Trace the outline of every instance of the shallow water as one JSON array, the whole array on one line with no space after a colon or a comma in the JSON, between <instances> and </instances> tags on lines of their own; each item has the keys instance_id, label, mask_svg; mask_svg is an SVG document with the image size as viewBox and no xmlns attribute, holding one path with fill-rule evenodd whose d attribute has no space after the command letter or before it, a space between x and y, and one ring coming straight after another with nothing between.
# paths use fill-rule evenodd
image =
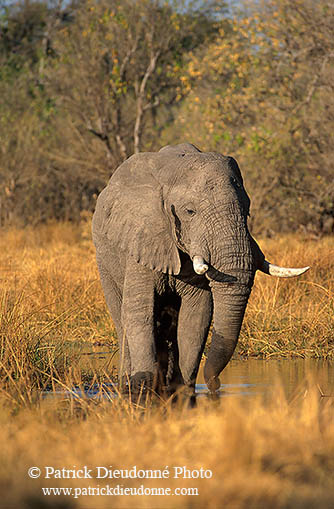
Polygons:
<instances>
[{"instance_id":1,"label":"shallow water","mask_svg":"<svg viewBox=\"0 0 334 509\"><path fill-rule=\"evenodd\" d=\"M289 398L306 388L306 383L309 379L319 390L319 395L334 397L334 364L328 361L311 359L271 359L267 360L259 359L237 359L232 359L220 376L221 384L219 392L220 397L234 396L245 397L261 395L269 399L277 390L278 384ZM103 347L82 352L82 364L87 366L104 368L108 373L111 366L117 366L117 358ZM103 386L93 386L84 390L75 387L69 391L60 391L55 394L63 397L65 396L111 399L116 397L117 388L111 384L103 384ZM199 396L209 395L203 377L203 362L197 379L196 392ZM49 395L55 393L45 392Z\"/></svg>"},{"instance_id":2,"label":"shallow water","mask_svg":"<svg viewBox=\"0 0 334 509\"><path fill-rule=\"evenodd\" d=\"M220 396L237 395L242 395L246 396L260 394L269 396L277 390L278 385L281 386L287 397L290 398L299 391L306 387L307 380L317 386L322 393L327 396L334 396L334 364L328 361L312 359L271 359L267 360L250 358L245 360L236 359L232 359L220 376L221 383L220 392ZM201 368L198 378L198 387L200 393L204 383L202 370Z\"/></svg>"}]
</instances>

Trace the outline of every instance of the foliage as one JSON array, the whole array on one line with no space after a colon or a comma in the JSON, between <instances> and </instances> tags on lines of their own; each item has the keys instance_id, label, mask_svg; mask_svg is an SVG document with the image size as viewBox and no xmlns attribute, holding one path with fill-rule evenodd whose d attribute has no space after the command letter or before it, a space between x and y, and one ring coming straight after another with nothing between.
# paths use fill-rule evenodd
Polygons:
<instances>
[{"instance_id":1,"label":"foliage","mask_svg":"<svg viewBox=\"0 0 334 509\"><path fill-rule=\"evenodd\" d=\"M160 130L170 117L170 106L184 97L181 77L184 55L212 36L217 28L209 1L204 9L196 6L196 2L186 2L182 9L180 2L161 2L157 0L88 0L75 4L49 4L42 1L12 4L3 9L1 21L3 29L0 41L0 57L4 65L0 77L0 88L6 100L0 108L0 128L4 140L0 155L1 159L0 225L19 220L24 223L35 223L53 218L79 220L81 210L92 210L98 192L114 169L127 157L145 147L157 147Z\"/></svg>"},{"instance_id":2,"label":"foliage","mask_svg":"<svg viewBox=\"0 0 334 509\"><path fill-rule=\"evenodd\" d=\"M333 166L333 69L334 47L333 39L334 15L333 3L326 0L315 2L311 0L268 0L244 7L232 21L232 31L222 27L216 40L199 51L193 53L189 59L186 77L189 95L181 107L177 123L179 136L189 135L189 126L197 126L191 136L193 141L207 150L213 149L232 154L240 161L253 202L254 221L252 227L262 232L294 230L301 226L330 231L334 229L333 210L334 201ZM166 135L174 137L174 132Z\"/></svg>"},{"instance_id":3,"label":"foliage","mask_svg":"<svg viewBox=\"0 0 334 509\"><path fill-rule=\"evenodd\" d=\"M4 3L0 13L0 92L3 99L0 105L0 224L21 223L35 224L53 218L79 221L82 211L93 210L96 196L112 172L126 157L140 150L157 150L166 143L193 142L204 150L215 150L234 155L241 166L252 202L251 226L254 231L269 235L279 231L301 230L316 233L334 231L333 135L333 47L334 10L331 0L267 0L239 3L236 10L228 12L224 1L166 2L155 0L87 0L71 3L36 1Z\"/></svg>"},{"instance_id":4,"label":"foliage","mask_svg":"<svg viewBox=\"0 0 334 509\"><path fill-rule=\"evenodd\" d=\"M87 0L76 11L74 23L60 30L55 40L55 49L59 57L54 68L50 70L49 80L60 103L64 103L71 113L74 123L90 132L104 143L110 171L134 152L138 152L145 146L157 143L157 134L159 130L158 111L182 98L182 84L180 77L184 53L198 45L212 27L207 19L207 29L203 29L202 18L192 13L180 13L168 3L151 0L124 0L102 1Z\"/></svg>"}]
</instances>

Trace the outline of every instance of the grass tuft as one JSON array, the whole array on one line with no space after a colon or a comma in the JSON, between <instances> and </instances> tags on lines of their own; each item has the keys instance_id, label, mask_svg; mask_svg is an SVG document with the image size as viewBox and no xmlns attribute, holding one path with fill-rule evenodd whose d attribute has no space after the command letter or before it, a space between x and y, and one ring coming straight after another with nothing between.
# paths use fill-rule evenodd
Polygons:
<instances>
[{"instance_id":1,"label":"grass tuft","mask_svg":"<svg viewBox=\"0 0 334 509\"><path fill-rule=\"evenodd\" d=\"M288 400L279 381L270 401L259 396L222 398L215 402L200 397L198 408L171 407L169 403L154 402L145 407L124 397L111 398L104 384L112 384L116 377L109 360L97 364L90 361L90 352L116 351L114 329L106 308L100 285L88 225L53 224L34 229L3 231L0 240L0 400L2 404L0 414L0 490L3 507L88 507L167 508L266 507L279 508L310 507L325 508L334 506L334 398L323 393L316 380L307 379ZM333 359L334 318L333 309L334 238L324 238L315 242L297 237L261 241L261 247L272 262L287 266L311 265L311 270L299 279L279 280L258 273L246 315L238 349L239 355L263 358L290 357ZM145 496L82 496L43 496L42 487L96 488L107 485L129 487L197 488L198 496L151 497ZM170 469L169 479L44 479L45 467L72 469L85 466L93 469L99 466L115 469ZM188 470L212 470L211 479L175 478L174 467L184 467ZM27 472L31 466L39 466L43 475L37 479L28 478ZM96 387L95 399L82 396L86 387Z\"/></svg>"}]
</instances>

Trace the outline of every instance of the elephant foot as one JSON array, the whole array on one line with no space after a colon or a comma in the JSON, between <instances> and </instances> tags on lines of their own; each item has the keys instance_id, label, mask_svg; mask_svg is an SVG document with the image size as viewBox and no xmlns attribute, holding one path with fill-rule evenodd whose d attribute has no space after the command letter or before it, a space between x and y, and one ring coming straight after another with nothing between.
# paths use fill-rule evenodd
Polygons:
<instances>
[{"instance_id":1,"label":"elephant foot","mask_svg":"<svg viewBox=\"0 0 334 509\"><path fill-rule=\"evenodd\" d=\"M130 381L130 387L129 394L133 403L141 404L144 402L146 402L149 396L155 393L156 385L156 376L151 372L138 372L131 376Z\"/></svg>"},{"instance_id":2,"label":"elephant foot","mask_svg":"<svg viewBox=\"0 0 334 509\"><path fill-rule=\"evenodd\" d=\"M197 402L196 401L196 396L194 387L191 387L183 385L179 385L173 392L170 399L173 406L192 408L196 407Z\"/></svg>"},{"instance_id":3,"label":"elephant foot","mask_svg":"<svg viewBox=\"0 0 334 509\"><path fill-rule=\"evenodd\" d=\"M212 377L206 381L206 384L210 392L210 393L214 394L219 390L220 386L220 382L219 378L214 376L215 377Z\"/></svg>"}]
</instances>

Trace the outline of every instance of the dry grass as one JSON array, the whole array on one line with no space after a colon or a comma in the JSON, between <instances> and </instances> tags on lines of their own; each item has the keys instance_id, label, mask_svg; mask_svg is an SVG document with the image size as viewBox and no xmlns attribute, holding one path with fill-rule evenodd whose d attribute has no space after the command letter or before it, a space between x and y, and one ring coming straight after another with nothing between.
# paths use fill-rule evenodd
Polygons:
<instances>
[{"instance_id":1,"label":"dry grass","mask_svg":"<svg viewBox=\"0 0 334 509\"><path fill-rule=\"evenodd\" d=\"M334 237L312 240L306 238L290 236L286 236L279 239L262 241L260 244L268 259L274 263L284 266L311 266L311 270L299 278L285 279L271 278L261 273L257 274L253 291L249 303L239 345L239 352L243 355L261 356L266 358L275 357L309 357L333 359L334 355Z\"/></svg>"},{"instance_id":2,"label":"dry grass","mask_svg":"<svg viewBox=\"0 0 334 509\"><path fill-rule=\"evenodd\" d=\"M85 223L79 228L69 224L43 226L35 230L11 230L3 233L0 242L0 272L1 282L0 295L1 313L0 317L1 361L1 371L2 389L7 397L18 402L27 404L33 400L34 392L54 384L58 379L62 384L74 379L77 383L91 381L96 381L97 372L89 376L79 366L78 361L83 345L88 344L103 343L109 348L115 348L115 340L113 326L106 308L98 279L93 246L90 239L89 224Z\"/></svg>"},{"instance_id":3,"label":"dry grass","mask_svg":"<svg viewBox=\"0 0 334 509\"><path fill-rule=\"evenodd\" d=\"M156 408L143 412L123 402L102 403L87 410L85 402L45 401L36 409L22 411L14 418L4 409L0 415L2 431L0 439L0 465L2 507L76 507L175 508L179 507L198 508L236 507L241 508L328 508L334 506L334 482L333 477L334 457L333 400L319 399L319 393L312 390L288 404L278 387L275 399L268 405L253 399L243 404L231 397L215 404L204 400L196 410ZM108 486L169 488L173 491L177 488L198 488L198 496L123 496L116 497L100 496L62 497L42 495L42 487L70 487L74 488L101 487ZM134 465L139 470L163 470L168 466L170 479L44 479L46 466L62 469L81 468L86 465L95 475L97 466L115 469L131 469ZM203 469L212 471L212 479L191 479L175 478L174 467L184 467L191 471ZM43 475L38 479L30 479L27 475L28 467L40 467Z\"/></svg>"},{"instance_id":4,"label":"dry grass","mask_svg":"<svg viewBox=\"0 0 334 509\"><path fill-rule=\"evenodd\" d=\"M227 398L214 402L201 399L198 409L171 408L167 405L153 405L144 411L121 398L113 401L66 398L41 398L41 389L61 387L106 379L109 373L92 370L88 377L81 367L76 345L99 342L114 348L113 331L99 284L88 223L79 228L66 224L46 226L35 230L13 230L2 232L0 240L0 340L0 398L2 405L0 447L0 487L3 507L77 507L178 508L254 507L289 508L333 507L334 503L334 418L333 398L322 398L311 379L300 389L293 401L287 401L279 385L274 400L268 403L254 397L248 399ZM311 265L313 270L297 280L285 281L258 275L247 313L239 348L241 354L263 356L311 356L333 358L332 342L334 337L333 292L334 238L313 241L286 237L278 241L269 240L261 243L266 255L275 263L300 266ZM80 468L85 465L90 468L101 466L116 468L162 469L169 465L170 479L126 479L30 479L26 472L30 466L63 468ZM129 487L198 488L199 496L148 497L68 496L42 496L41 487L102 487L106 485ZM174 479L174 466L186 466L189 470L208 469L214 474L211 479Z\"/></svg>"}]
</instances>

